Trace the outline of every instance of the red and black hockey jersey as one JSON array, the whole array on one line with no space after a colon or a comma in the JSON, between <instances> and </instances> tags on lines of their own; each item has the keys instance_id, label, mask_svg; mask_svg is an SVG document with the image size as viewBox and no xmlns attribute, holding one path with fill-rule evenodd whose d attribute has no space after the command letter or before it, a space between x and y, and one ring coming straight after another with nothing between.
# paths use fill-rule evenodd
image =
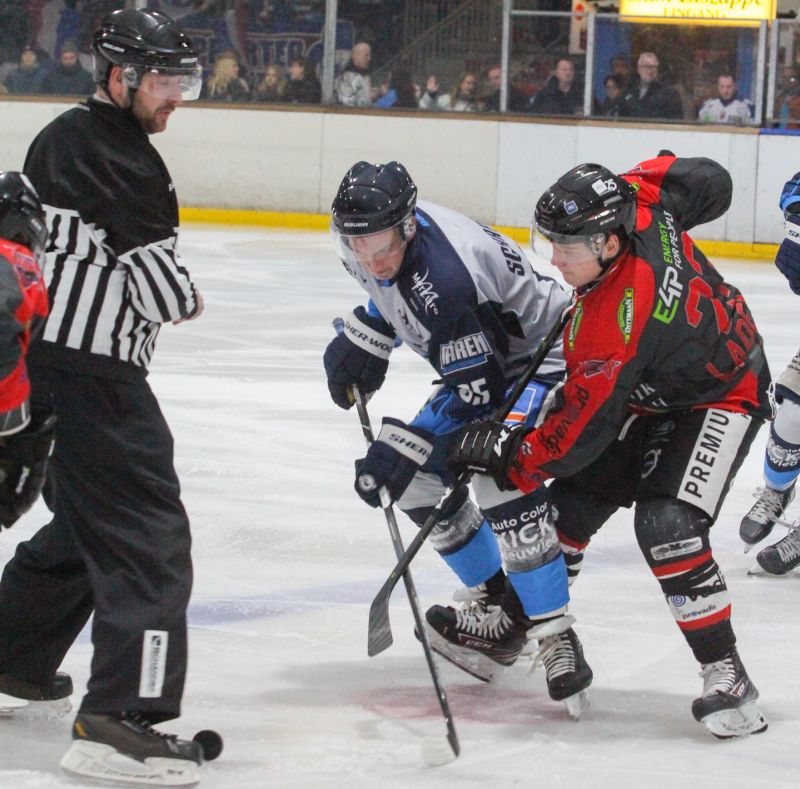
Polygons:
<instances>
[{"instance_id":1,"label":"red and black hockey jersey","mask_svg":"<svg viewBox=\"0 0 800 789\"><path fill-rule=\"evenodd\" d=\"M638 166L623 176L637 191L637 219L630 246L593 288L578 297L565 330L563 345L568 374L555 406L536 430L526 437L517 468L508 475L521 489L529 490L548 477L572 475L595 459L619 434L628 416L716 408L768 417L770 410L766 393L770 378L761 338L742 294L722 278L685 232L696 224L713 220L728 208L732 188L730 177L721 166L707 159L680 159L663 155Z\"/></svg>"},{"instance_id":2,"label":"red and black hockey jersey","mask_svg":"<svg viewBox=\"0 0 800 789\"><path fill-rule=\"evenodd\" d=\"M27 403L30 393L30 386L25 359L33 326L38 319L46 317L48 310L48 297L42 274L32 253L24 246L0 239L0 422L10 424L1 417L19 408ZM20 429L28 422L26 418L18 422L14 421L13 428Z\"/></svg>"}]
</instances>

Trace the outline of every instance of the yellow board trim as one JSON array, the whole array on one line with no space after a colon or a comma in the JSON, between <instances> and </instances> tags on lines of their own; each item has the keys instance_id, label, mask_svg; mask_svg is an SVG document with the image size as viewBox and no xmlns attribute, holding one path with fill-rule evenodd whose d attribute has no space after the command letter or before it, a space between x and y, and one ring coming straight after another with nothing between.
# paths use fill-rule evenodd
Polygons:
<instances>
[{"instance_id":1,"label":"yellow board trim","mask_svg":"<svg viewBox=\"0 0 800 789\"><path fill-rule=\"evenodd\" d=\"M329 228L330 219L328 215L318 214L187 207L181 207L180 212L181 223L194 223L265 227L280 229L312 231L323 231ZM697 240L698 245L705 255L712 257L724 257L768 261L773 261L779 245L771 244ZM504 234L525 246L529 241L529 228L494 226L495 230Z\"/></svg>"}]
</instances>

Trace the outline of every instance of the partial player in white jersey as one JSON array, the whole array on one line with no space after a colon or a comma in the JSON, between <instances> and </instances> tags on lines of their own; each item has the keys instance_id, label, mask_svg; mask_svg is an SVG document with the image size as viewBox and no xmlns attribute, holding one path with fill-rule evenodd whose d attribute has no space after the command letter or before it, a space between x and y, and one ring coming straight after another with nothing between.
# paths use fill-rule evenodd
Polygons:
<instances>
[{"instance_id":1,"label":"partial player in white jersey","mask_svg":"<svg viewBox=\"0 0 800 789\"><path fill-rule=\"evenodd\" d=\"M770 427L763 468L765 486L757 491L757 501L740 523L740 538L745 541L745 552L769 535L794 497L797 479L800 474L800 349L776 382L775 394L778 405L776 416ZM800 296L800 171L784 185L779 202L785 221L785 236L776 255L775 264L787 279L792 291ZM755 558L762 571L781 576L800 565L800 528L794 527L782 540L761 550Z\"/></svg>"},{"instance_id":2,"label":"partial player in white jersey","mask_svg":"<svg viewBox=\"0 0 800 789\"><path fill-rule=\"evenodd\" d=\"M382 386L392 349L402 341L429 361L441 378L441 385L409 423L385 417L380 435L356 466L356 492L368 505L379 507L381 488L420 526L455 478L445 467L449 440L461 425L491 415L567 305L569 297L557 282L536 272L515 241L461 214L417 199L417 188L404 166L396 162L380 165L358 162L345 175L332 206L332 227L337 253L348 272L370 297L367 307L359 306L346 318L344 330L327 346L324 361L331 397L343 409L353 406L352 384L368 395ZM465 488L445 513L430 537L432 545L467 588L459 608L435 605L425 614L434 650L484 681L538 644L552 698L566 701L571 715L581 715L592 675L566 609L569 599L567 574L545 487L530 494L500 489L489 476L472 479L477 508ZM564 367L561 340L552 348L508 418L533 425L549 390L562 378Z\"/></svg>"}]
</instances>

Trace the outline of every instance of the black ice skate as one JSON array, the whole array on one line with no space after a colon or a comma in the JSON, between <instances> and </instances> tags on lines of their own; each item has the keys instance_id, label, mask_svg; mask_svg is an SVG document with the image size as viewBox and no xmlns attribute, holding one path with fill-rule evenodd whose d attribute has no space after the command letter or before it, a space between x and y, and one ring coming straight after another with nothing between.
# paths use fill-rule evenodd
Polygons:
<instances>
[{"instance_id":1,"label":"black ice skate","mask_svg":"<svg viewBox=\"0 0 800 789\"><path fill-rule=\"evenodd\" d=\"M150 726L142 713L126 712L115 714L100 714L78 713L73 726L73 743L61 762L61 768L69 774L113 783L161 786L188 786L199 782L199 765L203 763L202 748L197 742L178 739L175 735L161 733Z\"/></svg>"},{"instance_id":2,"label":"black ice skate","mask_svg":"<svg viewBox=\"0 0 800 789\"><path fill-rule=\"evenodd\" d=\"M739 531L740 537L746 544L745 552L749 551L751 546L759 542L770 534L777 521L781 519L786 509L794 497L795 493L794 484L783 492L766 487L757 491L759 494L756 502L741 522Z\"/></svg>"},{"instance_id":3,"label":"black ice skate","mask_svg":"<svg viewBox=\"0 0 800 789\"><path fill-rule=\"evenodd\" d=\"M578 720L589 706L588 688L593 680L593 673L584 656L581 643L572 627L574 617L565 615L533 627L529 632L529 638L538 640L538 650L535 656L532 671L541 663L545 667L548 692L553 700L564 702L570 715Z\"/></svg>"},{"instance_id":4,"label":"black ice skate","mask_svg":"<svg viewBox=\"0 0 800 789\"><path fill-rule=\"evenodd\" d=\"M68 674L57 672L49 683L41 684L18 678L6 673L0 674L0 717L20 717L43 718L59 717L71 711L70 697L74 691L71 678Z\"/></svg>"},{"instance_id":5,"label":"black ice skate","mask_svg":"<svg viewBox=\"0 0 800 789\"><path fill-rule=\"evenodd\" d=\"M795 527L782 540L761 550L757 555L756 559L758 566L766 572L773 575L783 575L800 565L800 527Z\"/></svg>"},{"instance_id":6,"label":"black ice skate","mask_svg":"<svg viewBox=\"0 0 800 789\"><path fill-rule=\"evenodd\" d=\"M767 723L755 704L759 694L746 672L736 649L734 646L722 660L703 665L700 675L704 682L702 696L694 700L692 707L692 714L697 721L702 722L713 735L721 739L725 739L763 732L767 729Z\"/></svg>"},{"instance_id":7,"label":"black ice skate","mask_svg":"<svg viewBox=\"0 0 800 789\"><path fill-rule=\"evenodd\" d=\"M432 606L426 613L431 646L437 653L477 678L488 682L504 668L513 664L527 644L527 626L507 614L500 605L492 604L485 605L482 599L463 606L459 609L437 605Z\"/></svg>"}]
</instances>

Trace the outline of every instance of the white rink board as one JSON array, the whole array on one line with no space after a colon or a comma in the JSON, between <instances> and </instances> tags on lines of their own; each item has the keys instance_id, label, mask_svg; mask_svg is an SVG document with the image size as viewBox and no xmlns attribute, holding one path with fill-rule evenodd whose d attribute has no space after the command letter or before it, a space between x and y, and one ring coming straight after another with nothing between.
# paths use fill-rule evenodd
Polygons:
<instances>
[{"instance_id":1,"label":"white rink board","mask_svg":"<svg viewBox=\"0 0 800 789\"><path fill-rule=\"evenodd\" d=\"M162 153L174 179L182 206L326 214L345 169L357 161L404 161L427 199L443 203L490 224L527 227L538 195L562 173L582 161L596 161L622 171L666 148L680 155L709 156L728 166L734 179L733 204L727 217L700 229L697 239L777 243L783 238L777 199L781 185L795 172L798 137L759 136L751 130L730 130L680 126L642 128L620 123L545 121L499 121L487 116L454 117L446 113L412 116L375 111L248 109L223 109L186 105L171 118L168 131L151 138ZM46 122L71 105L0 100L0 169L21 169L29 142Z\"/></svg>"}]
</instances>

